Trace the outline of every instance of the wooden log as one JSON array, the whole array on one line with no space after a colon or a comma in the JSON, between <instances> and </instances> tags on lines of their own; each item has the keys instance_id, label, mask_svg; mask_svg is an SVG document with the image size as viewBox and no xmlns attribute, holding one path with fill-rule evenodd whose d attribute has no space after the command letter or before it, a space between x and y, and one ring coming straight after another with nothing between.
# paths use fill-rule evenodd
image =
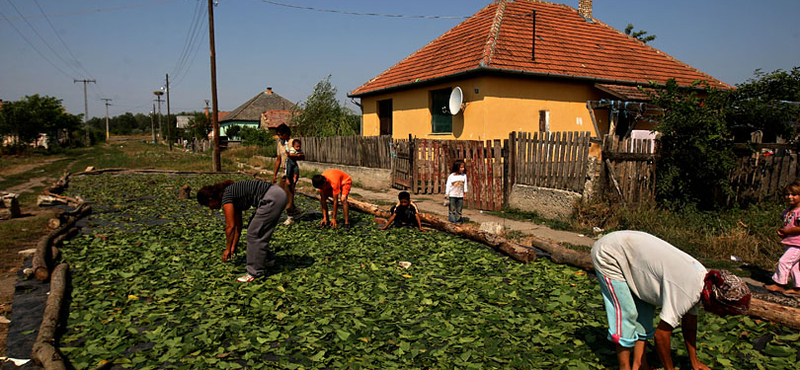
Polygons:
<instances>
[{"instance_id":1,"label":"wooden log","mask_svg":"<svg viewBox=\"0 0 800 370\"><path fill-rule=\"evenodd\" d=\"M800 309L794 307L790 307L752 297L751 300L748 315L752 316L776 323L795 329L800 329Z\"/></svg>"},{"instance_id":2,"label":"wooden log","mask_svg":"<svg viewBox=\"0 0 800 370\"><path fill-rule=\"evenodd\" d=\"M444 220L436 216L424 213L419 213L420 220L426 225L435 229L453 234L486 244L497 250L498 250L521 262L530 262L536 260L536 254L534 249L509 242L504 238L466 225L457 225ZM382 218L389 218L390 214L388 210L381 209L376 205L348 198L348 203L351 208ZM319 200L319 194L298 189L297 193Z\"/></svg>"},{"instance_id":3,"label":"wooden log","mask_svg":"<svg viewBox=\"0 0 800 370\"><path fill-rule=\"evenodd\" d=\"M73 216L69 216L67 222L63 224L60 228L52 231L40 239L37 245L36 250L32 262L32 268L34 272L34 276L41 281L47 280L50 276L50 267L53 266L53 257L51 247L55 238L71 229L77 220L91 212L91 207L87 204L82 204Z\"/></svg>"},{"instance_id":4,"label":"wooden log","mask_svg":"<svg viewBox=\"0 0 800 370\"><path fill-rule=\"evenodd\" d=\"M68 265L61 263L54 270L50 285L50 292L47 299L44 315L39 330L37 338L33 346L31 355L36 364L50 370L54 369L58 370L66 368L65 364L61 355L54 346L55 339L55 335L59 325L62 308L62 303L64 299L67 282Z\"/></svg>"},{"instance_id":5,"label":"wooden log","mask_svg":"<svg viewBox=\"0 0 800 370\"><path fill-rule=\"evenodd\" d=\"M561 264L565 264L588 271L594 271L590 255L587 253L577 251L566 248L555 242L539 237L531 236L523 239L520 243L524 245L529 245L547 252L554 263Z\"/></svg>"},{"instance_id":6,"label":"wooden log","mask_svg":"<svg viewBox=\"0 0 800 370\"><path fill-rule=\"evenodd\" d=\"M57 229L62 225L62 221L60 218L56 217L49 219L47 224L49 229Z\"/></svg>"}]
</instances>

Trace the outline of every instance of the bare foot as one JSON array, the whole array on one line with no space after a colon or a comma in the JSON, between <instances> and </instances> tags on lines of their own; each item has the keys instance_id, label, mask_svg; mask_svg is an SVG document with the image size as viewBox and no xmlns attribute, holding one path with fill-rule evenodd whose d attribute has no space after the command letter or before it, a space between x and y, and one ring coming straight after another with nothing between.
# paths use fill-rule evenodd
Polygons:
<instances>
[{"instance_id":1,"label":"bare foot","mask_svg":"<svg viewBox=\"0 0 800 370\"><path fill-rule=\"evenodd\" d=\"M800 288L794 288L790 289L785 289L783 293L796 295L800 295Z\"/></svg>"},{"instance_id":2,"label":"bare foot","mask_svg":"<svg viewBox=\"0 0 800 370\"><path fill-rule=\"evenodd\" d=\"M775 284L771 284L769 285L765 285L764 288L772 292L784 292L787 290L786 289L779 285Z\"/></svg>"}]
</instances>

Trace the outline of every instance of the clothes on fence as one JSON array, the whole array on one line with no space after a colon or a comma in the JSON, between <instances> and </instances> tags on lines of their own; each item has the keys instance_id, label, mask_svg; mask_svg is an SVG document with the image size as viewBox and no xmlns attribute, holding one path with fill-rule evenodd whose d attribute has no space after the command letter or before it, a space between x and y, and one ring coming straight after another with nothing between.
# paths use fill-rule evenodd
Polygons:
<instances>
[{"instance_id":1,"label":"clothes on fence","mask_svg":"<svg viewBox=\"0 0 800 370\"><path fill-rule=\"evenodd\" d=\"M418 208L415 203L409 202L406 206L399 202L390 208L390 214L394 215L394 225L398 227L419 227L417 220Z\"/></svg>"},{"instance_id":2,"label":"clothes on fence","mask_svg":"<svg viewBox=\"0 0 800 370\"><path fill-rule=\"evenodd\" d=\"M623 282L638 299L651 305L661 306L660 319L673 327L677 327L683 316L688 313L697 315L707 269L694 258L663 240L647 233L636 231L617 231L604 236L595 243L591 252L592 262L599 275L607 279ZM635 313L624 315L623 319L636 319ZM635 341L636 337L628 335L627 339ZM611 301L616 300L612 294ZM609 337L613 336L610 330Z\"/></svg>"}]
</instances>

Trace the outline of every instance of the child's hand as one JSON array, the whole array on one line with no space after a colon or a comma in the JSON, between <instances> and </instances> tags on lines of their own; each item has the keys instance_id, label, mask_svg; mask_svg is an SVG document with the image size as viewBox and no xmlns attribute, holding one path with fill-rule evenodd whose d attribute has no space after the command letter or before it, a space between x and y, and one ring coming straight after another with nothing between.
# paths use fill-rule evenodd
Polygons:
<instances>
[{"instance_id":1,"label":"child's hand","mask_svg":"<svg viewBox=\"0 0 800 370\"><path fill-rule=\"evenodd\" d=\"M786 235L783 228L781 228L777 230L777 234L781 237L785 237Z\"/></svg>"}]
</instances>

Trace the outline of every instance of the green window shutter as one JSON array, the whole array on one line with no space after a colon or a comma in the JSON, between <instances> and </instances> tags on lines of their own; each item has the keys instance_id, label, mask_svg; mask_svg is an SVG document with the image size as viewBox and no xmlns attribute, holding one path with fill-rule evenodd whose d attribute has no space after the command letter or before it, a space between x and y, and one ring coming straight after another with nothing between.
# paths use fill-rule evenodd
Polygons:
<instances>
[{"instance_id":1,"label":"green window shutter","mask_svg":"<svg viewBox=\"0 0 800 370\"><path fill-rule=\"evenodd\" d=\"M431 91L431 107L430 107L432 119L432 133L452 133L452 116L441 108L448 106L451 89L444 89L442 90L437 90Z\"/></svg>"}]
</instances>

